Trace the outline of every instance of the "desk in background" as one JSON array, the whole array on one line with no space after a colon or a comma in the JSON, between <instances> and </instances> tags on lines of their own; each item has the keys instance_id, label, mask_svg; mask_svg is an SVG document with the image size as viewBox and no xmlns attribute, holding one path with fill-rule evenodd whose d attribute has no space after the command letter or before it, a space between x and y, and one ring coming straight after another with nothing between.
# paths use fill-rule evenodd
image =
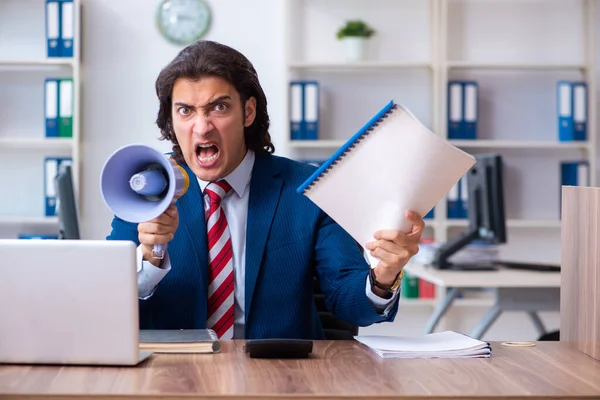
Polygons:
<instances>
[{"instance_id":1,"label":"desk in background","mask_svg":"<svg viewBox=\"0 0 600 400\"><path fill-rule=\"evenodd\" d=\"M244 354L243 341L225 341L221 354L176 355L158 354L136 367L64 367L42 366L0 366L0 397L7 399L23 397L40 399L61 396L93 396L104 399L125 398L129 399L215 399L263 398L292 399L404 399L426 396L430 399L454 397L472 399L545 397L578 398L593 396L600 397L600 361L595 360L561 342L540 342L534 347L506 347L492 341L492 358L485 359L382 359L356 341L346 341L316 341L312 358L302 360L278 360L250 359Z\"/></svg>"},{"instance_id":2,"label":"desk in background","mask_svg":"<svg viewBox=\"0 0 600 400\"><path fill-rule=\"evenodd\" d=\"M409 263L405 268L406 273L432 283L447 291L442 300L438 303L425 328L425 333L432 333L442 318L462 292L474 289L489 289L495 291L495 301L470 334L474 338L481 338L492 325L503 311L520 311L527 312L540 335L546 334L546 330L538 314L539 311L560 311L560 272L549 272L503 269L492 271L466 271L440 270L435 268L414 263Z\"/></svg>"}]
</instances>

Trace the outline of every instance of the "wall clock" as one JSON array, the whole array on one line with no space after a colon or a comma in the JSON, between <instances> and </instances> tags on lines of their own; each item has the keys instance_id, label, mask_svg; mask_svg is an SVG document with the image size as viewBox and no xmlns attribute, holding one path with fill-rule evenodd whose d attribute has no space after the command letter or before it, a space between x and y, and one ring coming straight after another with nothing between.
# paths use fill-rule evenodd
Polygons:
<instances>
[{"instance_id":1,"label":"wall clock","mask_svg":"<svg viewBox=\"0 0 600 400\"><path fill-rule=\"evenodd\" d=\"M166 40L174 44L181 45L188 45L200 39L207 31L210 25L211 17L210 9L204 0L161 0L158 8L156 17L158 29Z\"/></svg>"}]
</instances>

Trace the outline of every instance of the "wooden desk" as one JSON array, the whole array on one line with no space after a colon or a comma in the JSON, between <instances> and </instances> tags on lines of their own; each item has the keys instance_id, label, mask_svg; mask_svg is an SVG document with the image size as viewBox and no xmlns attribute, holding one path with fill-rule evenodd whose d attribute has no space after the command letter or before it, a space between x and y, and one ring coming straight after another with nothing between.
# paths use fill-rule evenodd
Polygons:
<instances>
[{"instance_id":1,"label":"wooden desk","mask_svg":"<svg viewBox=\"0 0 600 400\"><path fill-rule=\"evenodd\" d=\"M243 352L243 341L225 342L222 353L211 355L155 355L136 367L63 367L41 366L0 366L0 397L4 399L25 398L44 398L94 396L94 399L184 398L207 399L263 398L290 399L363 399L421 398L426 395L430 399L451 398L476 398L541 397L580 398L600 396L600 361L595 360L561 342L540 342L534 347L511 348L492 342L492 357L488 359L382 359L356 341L316 341L312 358L304 360L272 360L250 359Z\"/></svg>"},{"instance_id":2,"label":"wooden desk","mask_svg":"<svg viewBox=\"0 0 600 400\"><path fill-rule=\"evenodd\" d=\"M471 289L491 289L495 291L495 302L469 335L475 338L481 338L503 311L526 311L540 335L547 332L537 312L542 311L560 311L560 296L561 276L560 272L546 272L509 269L503 269L488 271L470 271L440 270L432 267L411 262L405 268L406 273L432 283L447 290L446 294L437 306L430 318L425 328L425 333L432 333L441 319L461 292Z\"/></svg>"}]
</instances>

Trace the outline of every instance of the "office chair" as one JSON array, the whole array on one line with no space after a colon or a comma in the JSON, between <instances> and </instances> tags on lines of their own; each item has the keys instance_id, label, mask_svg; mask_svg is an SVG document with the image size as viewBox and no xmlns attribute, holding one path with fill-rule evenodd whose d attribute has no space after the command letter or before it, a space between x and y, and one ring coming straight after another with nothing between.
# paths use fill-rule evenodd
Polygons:
<instances>
[{"instance_id":1,"label":"office chair","mask_svg":"<svg viewBox=\"0 0 600 400\"><path fill-rule=\"evenodd\" d=\"M318 311L320 320L324 330L326 340L352 340L358 333L358 327L336 317L330 312L327 310L325 302L325 296L321 290L318 280L317 281L316 276L313 280L313 293L315 304Z\"/></svg>"}]
</instances>

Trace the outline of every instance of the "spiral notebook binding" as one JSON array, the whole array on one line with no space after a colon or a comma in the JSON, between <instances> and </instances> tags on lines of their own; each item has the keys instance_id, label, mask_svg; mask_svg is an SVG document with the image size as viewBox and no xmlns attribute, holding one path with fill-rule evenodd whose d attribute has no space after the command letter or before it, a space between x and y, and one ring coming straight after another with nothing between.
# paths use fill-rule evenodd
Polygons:
<instances>
[{"instance_id":1,"label":"spiral notebook binding","mask_svg":"<svg viewBox=\"0 0 600 400\"><path fill-rule=\"evenodd\" d=\"M297 189L297 192L301 194L305 194L311 190L316 183L339 163L346 155L352 151L370 134L380 125L380 123L392 113L400 107L391 100L385 107L366 124L350 139L324 163L308 178L306 182Z\"/></svg>"}]
</instances>

